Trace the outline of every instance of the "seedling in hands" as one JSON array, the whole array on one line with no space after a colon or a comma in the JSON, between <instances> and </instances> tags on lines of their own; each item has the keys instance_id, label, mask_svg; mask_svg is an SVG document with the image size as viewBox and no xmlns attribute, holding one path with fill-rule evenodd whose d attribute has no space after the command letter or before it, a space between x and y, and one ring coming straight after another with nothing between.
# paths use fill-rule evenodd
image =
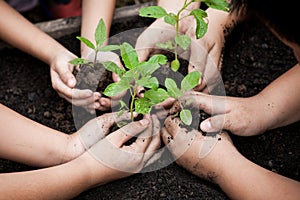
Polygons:
<instances>
[{"instance_id":1,"label":"seedling in hands","mask_svg":"<svg viewBox=\"0 0 300 200\"><path fill-rule=\"evenodd\" d=\"M94 66L97 61L97 58L98 52L107 52L119 49L119 46L117 45L104 45L104 43L106 40L107 35L106 32L106 27L104 22L103 19L101 19L98 24L94 34L94 37L96 44L94 44L87 38L80 36L75 37L82 42L94 51L94 53L95 53L93 62L91 66ZM89 61L84 58L76 58L72 60L68 63L75 65L88 64L90 64L90 61Z\"/></svg>"},{"instance_id":2,"label":"seedling in hands","mask_svg":"<svg viewBox=\"0 0 300 200\"><path fill-rule=\"evenodd\" d=\"M133 112L140 114L145 114L150 113L152 106L163 101L169 97L167 91L159 87L159 83L156 77L152 77L152 73L158 69L161 65L166 64L167 60L166 56L160 54L152 56L148 61L143 62L139 62L137 53L135 49L128 43L124 42L120 47L121 55L123 61L126 69L120 69L115 63L111 62L105 62L104 65L106 69L116 74L120 77L120 81L109 84L103 93L107 96L115 96L125 91L129 90L130 96L131 94L131 99L128 105L125 102L121 101L121 109L129 109L131 115L131 119L134 120ZM144 87L146 90L144 94L144 97L138 98L138 88Z\"/></svg>"},{"instance_id":3,"label":"seedling in hands","mask_svg":"<svg viewBox=\"0 0 300 200\"><path fill-rule=\"evenodd\" d=\"M175 59L171 62L171 66L172 70L176 71L180 68L180 63L178 59L178 46L185 50L189 47L191 43L191 39L189 36L180 34L179 31L179 22L185 18L189 16L193 16L196 21L196 28L195 33L197 40L204 36L208 29L207 14L203 9L199 9L189 10L188 8L192 3L197 2L203 2L209 7L216 9L225 11L229 11L229 4L224 0L185 0L183 5L181 9L176 13L169 13L163 8L159 6L151 6L139 9L139 15L143 17L158 18L164 18L164 22L169 24L175 27L176 34L174 40L174 41L169 40L164 44L157 44L157 47L164 49L168 49L172 51L175 55ZM182 16L183 11L188 11L186 15Z\"/></svg>"},{"instance_id":4,"label":"seedling in hands","mask_svg":"<svg viewBox=\"0 0 300 200\"><path fill-rule=\"evenodd\" d=\"M192 121L192 114L190 110L184 108L181 102L180 101L180 97L184 95L185 92L193 89L198 83L201 77L201 72L197 71L194 71L185 76L181 82L181 85L180 90L178 87L176 83L173 79L167 78L165 81L165 86L170 97L172 97L176 99L179 103L181 110L179 114L179 116L182 122L187 125L191 125Z\"/></svg>"}]
</instances>

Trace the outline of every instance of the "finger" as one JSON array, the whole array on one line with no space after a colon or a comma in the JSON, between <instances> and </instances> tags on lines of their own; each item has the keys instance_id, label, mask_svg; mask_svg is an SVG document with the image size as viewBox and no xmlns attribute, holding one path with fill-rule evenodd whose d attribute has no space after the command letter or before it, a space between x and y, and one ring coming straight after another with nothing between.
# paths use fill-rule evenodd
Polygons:
<instances>
[{"instance_id":1,"label":"finger","mask_svg":"<svg viewBox=\"0 0 300 200\"><path fill-rule=\"evenodd\" d=\"M209 118L200 123L200 129L205 132L218 132L224 129L226 130L230 130L231 125L232 125L229 119L226 119L226 117L223 113L223 115L217 115Z\"/></svg>"},{"instance_id":2,"label":"finger","mask_svg":"<svg viewBox=\"0 0 300 200\"><path fill-rule=\"evenodd\" d=\"M142 119L142 120L134 122L132 122L129 124L128 124L114 132L107 136L108 141L109 140L118 147L120 147L127 141L131 138L144 130L149 126L150 122L148 119Z\"/></svg>"},{"instance_id":3,"label":"finger","mask_svg":"<svg viewBox=\"0 0 300 200\"><path fill-rule=\"evenodd\" d=\"M156 115L152 115L151 118L152 118L152 122L153 126L152 133L151 142L146 149L144 159L145 157L145 161L147 161L151 158L155 151L156 150L160 147L161 144L160 139L160 130L161 128L159 120Z\"/></svg>"},{"instance_id":4,"label":"finger","mask_svg":"<svg viewBox=\"0 0 300 200\"><path fill-rule=\"evenodd\" d=\"M63 83L67 85L68 87L73 88L74 88L76 84L76 80L74 75L73 74L71 70L73 70L74 67L69 64L68 63L68 67L57 67L54 69L51 68L51 70L55 71L58 75L60 79L61 79ZM64 64L65 66L65 63Z\"/></svg>"},{"instance_id":5,"label":"finger","mask_svg":"<svg viewBox=\"0 0 300 200\"><path fill-rule=\"evenodd\" d=\"M180 102L185 106L193 106L198 108L211 115L218 114L226 113L228 112L227 107L229 107L225 97L208 95L203 93L192 91L188 91L190 92L186 92L180 99Z\"/></svg>"},{"instance_id":6,"label":"finger","mask_svg":"<svg viewBox=\"0 0 300 200\"><path fill-rule=\"evenodd\" d=\"M155 104L155 109L162 109L160 108L166 109L170 109L176 100L175 98L170 98L172 97L168 98L162 102L157 104L156 106Z\"/></svg>"}]
</instances>

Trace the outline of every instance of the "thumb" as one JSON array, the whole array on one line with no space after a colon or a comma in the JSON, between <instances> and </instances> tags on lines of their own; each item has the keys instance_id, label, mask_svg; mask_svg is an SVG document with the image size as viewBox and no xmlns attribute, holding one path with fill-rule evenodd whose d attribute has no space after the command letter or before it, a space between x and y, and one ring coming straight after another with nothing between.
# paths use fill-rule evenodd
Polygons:
<instances>
[{"instance_id":1,"label":"thumb","mask_svg":"<svg viewBox=\"0 0 300 200\"><path fill-rule=\"evenodd\" d=\"M65 68L57 67L57 71L56 71L59 76L59 77L63 82L65 84L71 88L74 88L76 84L76 80L75 77L69 68Z\"/></svg>"}]
</instances>

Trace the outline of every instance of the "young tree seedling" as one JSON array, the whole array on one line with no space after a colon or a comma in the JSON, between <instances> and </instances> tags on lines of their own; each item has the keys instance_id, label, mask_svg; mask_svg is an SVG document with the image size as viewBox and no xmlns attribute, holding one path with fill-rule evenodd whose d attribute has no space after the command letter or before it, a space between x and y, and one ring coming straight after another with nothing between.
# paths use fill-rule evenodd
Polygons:
<instances>
[{"instance_id":1,"label":"young tree seedling","mask_svg":"<svg viewBox=\"0 0 300 200\"><path fill-rule=\"evenodd\" d=\"M179 33L179 22L185 18L189 16L193 16L196 21L196 29L195 31L196 39L199 39L204 36L208 29L207 14L205 10L198 8L200 9L189 10L188 8L192 3L197 2L203 2L209 7L220 10L225 11L229 11L229 4L224 0L185 0L183 5L181 9L176 13L169 13L163 8L159 6L151 6L139 9L139 15L143 17L158 18L164 18L164 22L171 25L175 27L176 34L174 40L174 41L169 40L163 44L157 44L157 47L164 49L168 49L174 52L175 58L171 63L171 69L175 71L179 70L180 64L178 57L178 46L185 50L189 47L191 43L191 39L189 36L185 35ZM186 15L182 16L183 11L188 11Z\"/></svg>"},{"instance_id":2,"label":"young tree seedling","mask_svg":"<svg viewBox=\"0 0 300 200\"><path fill-rule=\"evenodd\" d=\"M119 46L117 45L104 45L104 43L106 40L107 35L106 32L106 27L104 22L103 19L101 19L98 24L94 34L95 44L90 41L90 40L86 38L81 36L77 36L76 38L82 42L87 46L93 50L95 54L94 57L93 61L91 66L92 66L96 65L98 52L107 52L119 49ZM85 64L89 64L92 63L84 58L76 58L72 60L68 63L78 66L77 65Z\"/></svg>"}]
</instances>

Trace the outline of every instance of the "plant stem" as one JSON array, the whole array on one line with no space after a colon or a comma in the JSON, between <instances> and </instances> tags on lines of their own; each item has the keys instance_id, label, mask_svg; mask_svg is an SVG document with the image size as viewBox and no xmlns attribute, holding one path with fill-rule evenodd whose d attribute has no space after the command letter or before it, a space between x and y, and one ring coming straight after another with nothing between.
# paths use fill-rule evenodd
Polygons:
<instances>
[{"instance_id":1,"label":"plant stem","mask_svg":"<svg viewBox=\"0 0 300 200\"><path fill-rule=\"evenodd\" d=\"M95 50L94 65L96 63L97 59L98 50Z\"/></svg>"},{"instance_id":2,"label":"plant stem","mask_svg":"<svg viewBox=\"0 0 300 200\"><path fill-rule=\"evenodd\" d=\"M133 110L134 102L136 95L136 90L137 89L133 88L133 93L131 89L130 91L131 95L130 110L131 116L131 121L134 121Z\"/></svg>"}]
</instances>

